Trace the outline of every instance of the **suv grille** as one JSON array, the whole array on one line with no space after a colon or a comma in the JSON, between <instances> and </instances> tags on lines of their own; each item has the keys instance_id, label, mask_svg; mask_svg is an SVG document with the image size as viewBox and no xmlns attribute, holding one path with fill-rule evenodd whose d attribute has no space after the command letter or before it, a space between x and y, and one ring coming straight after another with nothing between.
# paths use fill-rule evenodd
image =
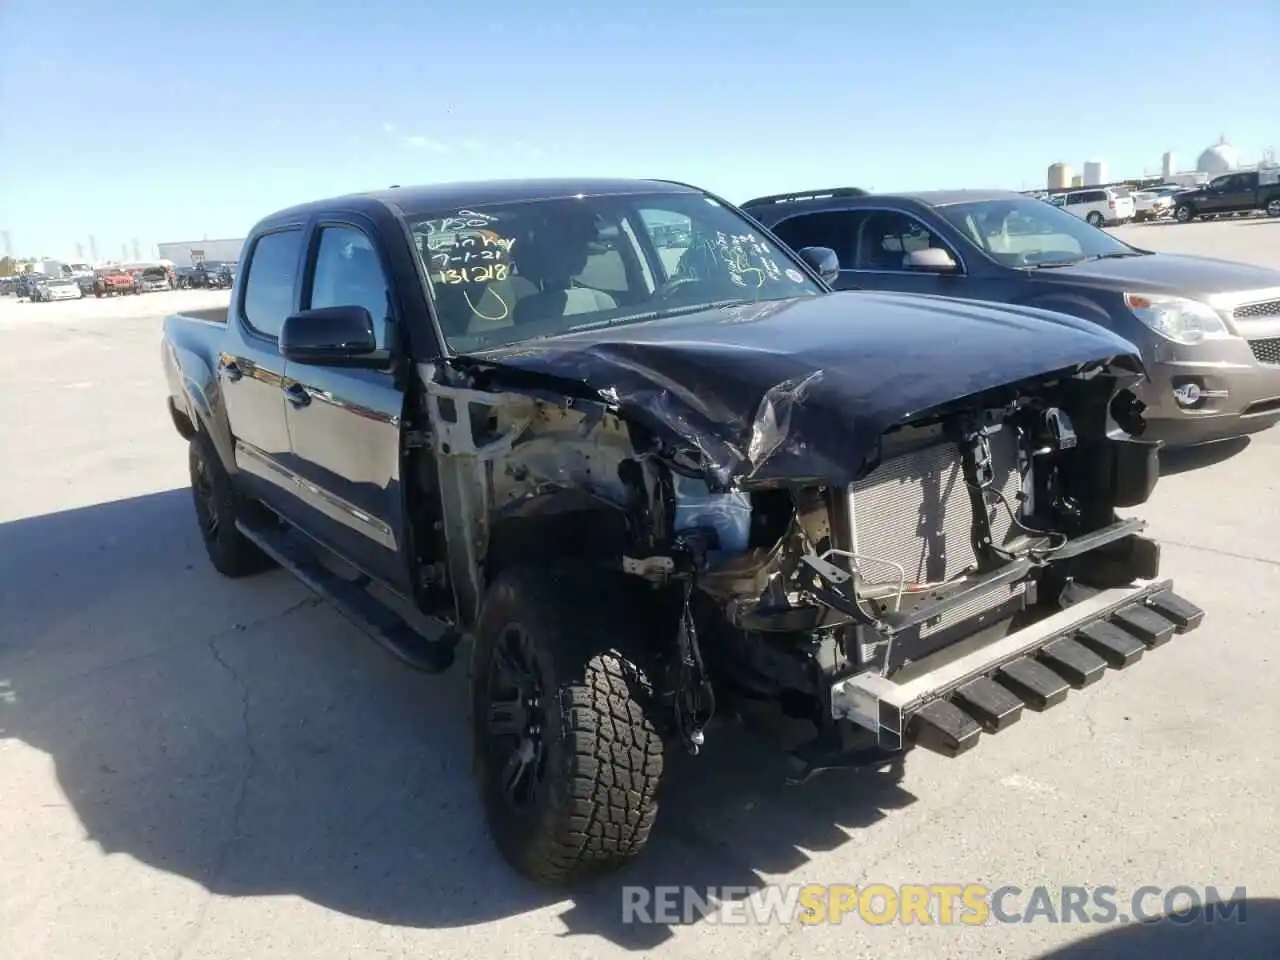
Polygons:
<instances>
[{"instance_id":1,"label":"suv grille","mask_svg":"<svg viewBox=\"0 0 1280 960\"><path fill-rule=\"evenodd\" d=\"M1280 364L1280 337L1253 340L1249 340L1249 345L1255 357L1260 363L1273 364Z\"/></svg>"},{"instance_id":2,"label":"suv grille","mask_svg":"<svg viewBox=\"0 0 1280 960\"><path fill-rule=\"evenodd\" d=\"M1233 318L1238 319L1257 318L1261 317L1280 316L1280 300L1272 300L1239 306L1233 310Z\"/></svg>"}]
</instances>

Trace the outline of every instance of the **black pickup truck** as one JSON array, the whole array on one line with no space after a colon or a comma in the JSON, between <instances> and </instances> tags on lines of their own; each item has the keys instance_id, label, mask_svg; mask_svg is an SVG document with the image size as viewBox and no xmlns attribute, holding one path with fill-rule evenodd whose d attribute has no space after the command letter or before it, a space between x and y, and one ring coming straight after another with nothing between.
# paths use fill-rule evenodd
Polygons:
<instances>
[{"instance_id":1,"label":"black pickup truck","mask_svg":"<svg viewBox=\"0 0 1280 960\"><path fill-rule=\"evenodd\" d=\"M1202 621L1203 613L1158 578L1159 546L1115 510L1144 502L1156 482L1158 441L1143 440L1137 348L1090 322L1047 311L897 293L833 292L834 253L820 247L791 252L725 201L688 185L662 181L506 181L387 190L298 206L267 217L252 230L227 310L168 317L162 347L173 425L188 444L195 515L212 565L233 578L282 564L407 664L434 673L448 668L462 639L469 645L470 723L480 795L498 849L525 876L557 882L615 867L641 851L655 819L666 750L700 751L713 713L788 732L797 780L827 767L892 764L917 744L953 756L1032 710L1042 710Z\"/></svg>"},{"instance_id":2,"label":"black pickup truck","mask_svg":"<svg viewBox=\"0 0 1280 960\"><path fill-rule=\"evenodd\" d=\"M1175 198L1174 219L1185 224L1199 217L1211 217L1261 211L1272 217L1280 217L1280 181L1274 169L1233 172L1218 176L1202 187L1178 193Z\"/></svg>"}]
</instances>

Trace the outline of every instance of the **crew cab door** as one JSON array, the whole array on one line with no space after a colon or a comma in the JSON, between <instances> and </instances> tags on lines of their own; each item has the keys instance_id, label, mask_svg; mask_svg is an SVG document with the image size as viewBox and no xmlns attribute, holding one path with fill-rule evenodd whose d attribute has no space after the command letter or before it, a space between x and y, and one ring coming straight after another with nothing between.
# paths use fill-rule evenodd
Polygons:
<instances>
[{"instance_id":1,"label":"crew cab door","mask_svg":"<svg viewBox=\"0 0 1280 960\"><path fill-rule=\"evenodd\" d=\"M320 366L291 361L286 365L283 388L291 453L289 464L296 477L304 515L298 520L305 529L357 566L393 587L407 589L409 563L401 541L404 530L400 461L400 433L405 391L390 371ZM319 221L311 235L299 310L358 305L366 308L373 319L380 349L387 348L395 321L389 271L371 225L355 217L349 222Z\"/></svg>"},{"instance_id":2,"label":"crew cab door","mask_svg":"<svg viewBox=\"0 0 1280 960\"><path fill-rule=\"evenodd\" d=\"M294 310L305 235L302 224L268 231L255 239L251 246L243 285L237 290L228 315L228 337L217 364L217 375L233 440L237 482L249 493L288 515L297 489L286 463L290 449L283 392L284 361L277 348L277 337L286 317Z\"/></svg>"},{"instance_id":3,"label":"crew cab door","mask_svg":"<svg viewBox=\"0 0 1280 960\"><path fill-rule=\"evenodd\" d=\"M1256 190L1248 174L1227 174L1214 180L1208 185L1205 202L1200 206L1204 212L1223 213L1252 209L1255 200Z\"/></svg>"}]
</instances>

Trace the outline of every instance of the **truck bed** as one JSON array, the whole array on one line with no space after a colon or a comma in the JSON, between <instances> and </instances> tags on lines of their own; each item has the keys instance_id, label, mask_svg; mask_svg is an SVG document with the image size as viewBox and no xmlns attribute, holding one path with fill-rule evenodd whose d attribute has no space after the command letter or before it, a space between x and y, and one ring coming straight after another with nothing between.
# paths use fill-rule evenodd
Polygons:
<instances>
[{"instance_id":1,"label":"truck bed","mask_svg":"<svg viewBox=\"0 0 1280 960\"><path fill-rule=\"evenodd\" d=\"M181 313L173 315L173 319L179 318L211 323L225 324L229 308L226 305L185 311Z\"/></svg>"}]
</instances>

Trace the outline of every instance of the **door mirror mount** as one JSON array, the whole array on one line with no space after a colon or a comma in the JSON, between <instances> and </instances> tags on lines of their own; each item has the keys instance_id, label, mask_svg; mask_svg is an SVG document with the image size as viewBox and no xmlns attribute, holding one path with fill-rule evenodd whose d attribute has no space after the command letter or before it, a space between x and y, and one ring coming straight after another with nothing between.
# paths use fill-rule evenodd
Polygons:
<instances>
[{"instance_id":1,"label":"door mirror mount","mask_svg":"<svg viewBox=\"0 0 1280 960\"><path fill-rule=\"evenodd\" d=\"M388 351L378 349L372 317L365 307L351 305L328 307L301 311L286 318L278 339L280 352L287 361L313 365L380 369L389 366L390 356Z\"/></svg>"},{"instance_id":2,"label":"door mirror mount","mask_svg":"<svg viewBox=\"0 0 1280 960\"><path fill-rule=\"evenodd\" d=\"M833 283L838 279L841 267L838 256L832 248L817 246L807 246L798 251L799 257L820 276L823 281L829 284Z\"/></svg>"}]
</instances>

